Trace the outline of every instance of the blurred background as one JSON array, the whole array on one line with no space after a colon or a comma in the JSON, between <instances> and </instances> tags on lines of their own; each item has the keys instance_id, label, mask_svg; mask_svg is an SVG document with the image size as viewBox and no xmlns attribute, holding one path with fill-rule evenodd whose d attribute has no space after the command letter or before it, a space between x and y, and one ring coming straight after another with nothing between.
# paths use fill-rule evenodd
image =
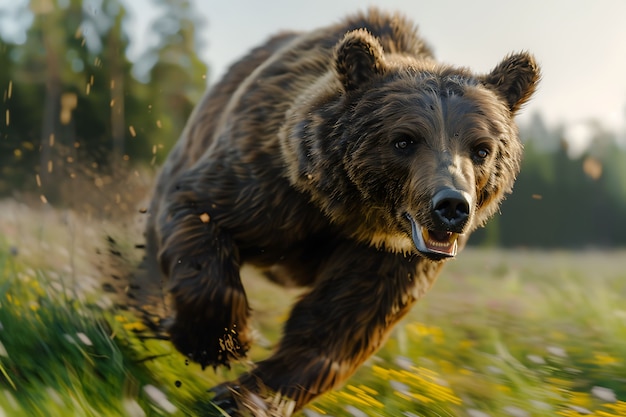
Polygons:
<instances>
[{"instance_id":1,"label":"blurred background","mask_svg":"<svg viewBox=\"0 0 626 417\"><path fill-rule=\"evenodd\" d=\"M273 33L283 29L307 30L334 22L349 13L366 8L366 4L356 0L322 0L304 3L282 0L196 0L0 0L0 197L22 198L28 194L40 195L42 202L58 206L68 205L67 184L83 180L89 189L101 189L112 173L138 169L150 173L156 170L177 138L191 110L209 84L217 80L232 62ZM473 237L470 243L479 246L562 248L606 248L626 245L626 37L626 3L620 0L602 0L580 6L566 0L532 0L518 3L484 0L470 2L397 0L370 3L402 12L414 20L440 60L485 73L511 51L528 50L536 55L544 70L539 92L518 119L526 149L523 167L513 194L504 203L500 214Z\"/></svg>"}]
</instances>

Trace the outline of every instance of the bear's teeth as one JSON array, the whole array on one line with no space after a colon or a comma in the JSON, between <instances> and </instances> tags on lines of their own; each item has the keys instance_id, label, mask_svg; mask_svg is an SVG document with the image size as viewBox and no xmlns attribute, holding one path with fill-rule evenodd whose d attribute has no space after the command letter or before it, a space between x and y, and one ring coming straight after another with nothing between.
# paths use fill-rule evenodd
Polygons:
<instances>
[{"instance_id":1,"label":"bear's teeth","mask_svg":"<svg viewBox=\"0 0 626 417\"><path fill-rule=\"evenodd\" d=\"M457 243L458 233L446 232L439 233L435 232L431 232L424 228L421 229L423 240L427 248L435 252L445 254L451 256L455 256L457 251Z\"/></svg>"},{"instance_id":2,"label":"bear's teeth","mask_svg":"<svg viewBox=\"0 0 626 417\"><path fill-rule=\"evenodd\" d=\"M450 257L454 257L457 253L458 248L457 239L459 235L457 233L449 232L430 232L425 228L420 226L414 218L406 212L405 215L407 219L408 219L411 225L413 241L416 249L423 254L431 253Z\"/></svg>"}]
</instances>

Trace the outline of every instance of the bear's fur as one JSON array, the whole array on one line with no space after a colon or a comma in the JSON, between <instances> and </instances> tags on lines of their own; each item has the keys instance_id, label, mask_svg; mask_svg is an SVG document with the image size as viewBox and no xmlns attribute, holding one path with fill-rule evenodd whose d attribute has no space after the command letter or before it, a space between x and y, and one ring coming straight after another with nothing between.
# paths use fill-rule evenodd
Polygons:
<instances>
[{"instance_id":1,"label":"bear's fur","mask_svg":"<svg viewBox=\"0 0 626 417\"><path fill-rule=\"evenodd\" d=\"M372 10L310 33L282 33L257 48L232 66L225 77L210 89L195 111L159 175L151 205L147 233L148 257L158 262L176 315L168 331L172 342L183 354L205 366L226 365L245 356L251 342L248 320L251 311L238 273L243 263L256 265L277 283L307 286L309 291L295 304L275 352L237 380L216 388L218 403L236 415L250 409L256 415L288 415L345 380L382 345L392 328L433 284L446 258L453 257L471 232L495 213L519 171L522 150L513 116L535 91L540 69L528 52L509 55L485 76L437 63L411 22L401 16Z\"/></svg>"}]
</instances>

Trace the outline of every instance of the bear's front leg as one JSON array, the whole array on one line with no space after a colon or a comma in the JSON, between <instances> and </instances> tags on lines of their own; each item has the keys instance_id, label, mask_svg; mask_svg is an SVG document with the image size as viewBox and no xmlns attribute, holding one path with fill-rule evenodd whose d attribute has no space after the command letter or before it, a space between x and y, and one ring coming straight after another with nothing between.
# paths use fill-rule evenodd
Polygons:
<instances>
[{"instance_id":1,"label":"bear's front leg","mask_svg":"<svg viewBox=\"0 0 626 417\"><path fill-rule=\"evenodd\" d=\"M350 377L361 364L380 348L395 323L406 314L411 306L432 284L440 265L414 255L406 257L360 246L348 245L337 250L321 269L319 279L312 290L295 305L284 329L284 334L276 352L238 380L216 388L215 403L228 406L230 412L237 409L250 411L254 416L288 416L300 409L314 398L335 387Z\"/></svg>"},{"instance_id":2,"label":"bear's front leg","mask_svg":"<svg viewBox=\"0 0 626 417\"><path fill-rule=\"evenodd\" d=\"M181 352L204 367L209 366L228 365L230 361L244 357L249 346L249 336L247 326L249 306L239 273L240 263L238 249L230 235L222 230L210 216L211 204L200 197L201 193L195 191L192 186L186 186L180 182L171 196L169 205L160 224L161 249L158 258L162 270L169 279L168 286L175 311L174 321L169 330L172 343Z\"/></svg>"}]
</instances>

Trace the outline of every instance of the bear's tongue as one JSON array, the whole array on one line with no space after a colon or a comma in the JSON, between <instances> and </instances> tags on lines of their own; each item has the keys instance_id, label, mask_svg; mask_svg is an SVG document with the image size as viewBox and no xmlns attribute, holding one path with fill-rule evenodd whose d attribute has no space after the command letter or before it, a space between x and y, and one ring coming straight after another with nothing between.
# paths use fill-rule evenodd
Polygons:
<instances>
[{"instance_id":1,"label":"bear's tongue","mask_svg":"<svg viewBox=\"0 0 626 417\"><path fill-rule=\"evenodd\" d=\"M446 257L454 257L457 253L458 243L457 245L458 233L432 231L420 226L408 213L406 216L410 221L412 229L412 238L416 248L420 252L426 254L435 254Z\"/></svg>"}]
</instances>

